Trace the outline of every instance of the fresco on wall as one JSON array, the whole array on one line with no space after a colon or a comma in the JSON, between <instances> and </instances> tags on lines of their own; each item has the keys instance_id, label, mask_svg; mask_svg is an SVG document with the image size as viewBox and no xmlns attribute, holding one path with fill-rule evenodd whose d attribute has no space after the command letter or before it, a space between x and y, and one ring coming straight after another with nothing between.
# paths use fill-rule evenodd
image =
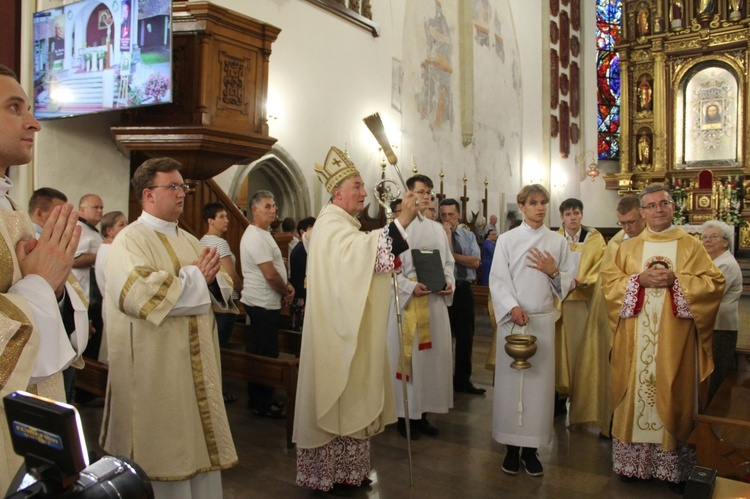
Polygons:
<instances>
[{"instance_id":1,"label":"fresco on wall","mask_svg":"<svg viewBox=\"0 0 750 499\"><path fill-rule=\"evenodd\" d=\"M475 8L472 30L473 67L462 68L459 50L459 0L411 0L405 4L402 61L404 73L401 150L402 156L414 158L420 172L430 176L439 190L439 171L444 170L445 195L458 198L463 195L463 175L467 178L468 211L479 213L484 195L484 177L488 179L488 211L502 216L504 208L500 208L500 192L508 199L514 199L521 186L522 87L516 29L508 2L504 0L489 0L471 4L485 6L489 17L489 46L477 37ZM461 113L461 71L473 71L473 109L470 113L474 132L470 143L464 146L459 117ZM431 114L430 95L437 104L439 95L434 94L437 80L447 90L450 104L451 119L438 124L437 113Z\"/></svg>"},{"instance_id":2,"label":"fresco on wall","mask_svg":"<svg viewBox=\"0 0 750 499\"><path fill-rule=\"evenodd\" d=\"M504 43L503 39L501 35L501 23L497 15L497 12L495 12L493 26L494 24L494 42L495 52L497 56L501 59L501 61L505 62L505 58Z\"/></svg>"},{"instance_id":3,"label":"fresco on wall","mask_svg":"<svg viewBox=\"0 0 750 499\"><path fill-rule=\"evenodd\" d=\"M421 65L422 87L416 96L418 110L421 118L429 122L431 129L439 128L445 125L452 128L454 120L453 111L453 87L452 83L453 63L452 59L454 42L451 36L451 31L442 9L441 3L436 1L434 16L425 20L424 25L424 32L426 36L426 53Z\"/></svg>"},{"instance_id":4,"label":"fresco on wall","mask_svg":"<svg viewBox=\"0 0 750 499\"><path fill-rule=\"evenodd\" d=\"M391 104L392 108L401 113L402 101L403 71L401 61L396 58L392 58L392 70L391 93Z\"/></svg>"},{"instance_id":5,"label":"fresco on wall","mask_svg":"<svg viewBox=\"0 0 750 499\"><path fill-rule=\"evenodd\" d=\"M481 46L489 46L489 21L490 19L489 0L474 0L473 7L473 13L476 43Z\"/></svg>"}]
</instances>

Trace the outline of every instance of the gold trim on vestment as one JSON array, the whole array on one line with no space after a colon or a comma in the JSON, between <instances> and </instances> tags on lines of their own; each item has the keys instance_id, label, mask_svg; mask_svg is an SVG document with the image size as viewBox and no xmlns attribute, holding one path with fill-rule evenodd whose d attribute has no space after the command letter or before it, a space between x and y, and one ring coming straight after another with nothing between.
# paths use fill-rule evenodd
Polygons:
<instances>
[{"instance_id":1,"label":"gold trim on vestment","mask_svg":"<svg viewBox=\"0 0 750 499\"><path fill-rule=\"evenodd\" d=\"M169 242L168 237L164 234L155 230L157 236L164 245L169 257L172 262L174 269L174 275L178 275L181 269L181 265L178 256Z\"/></svg>"},{"instance_id":2,"label":"gold trim on vestment","mask_svg":"<svg viewBox=\"0 0 750 499\"><path fill-rule=\"evenodd\" d=\"M404 350L404 369L408 380L411 375L411 363L413 355L413 351L415 332L416 331L418 339L418 346L431 343L431 336L429 314L429 307L428 294L420 297L412 296L404 309L403 326ZM402 374L400 362L397 368L397 377ZM416 282L416 278L411 278L411 280Z\"/></svg>"},{"instance_id":3,"label":"gold trim on vestment","mask_svg":"<svg viewBox=\"0 0 750 499\"><path fill-rule=\"evenodd\" d=\"M14 264L11 246L8 241L6 241L4 236L0 231L0 268L10 270L0 273L0 292L5 293L7 292L13 283L14 268Z\"/></svg>"},{"instance_id":4,"label":"gold trim on vestment","mask_svg":"<svg viewBox=\"0 0 750 499\"><path fill-rule=\"evenodd\" d=\"M33 329L33 325L23 311L19 308L10 300L4 296L0 295L0 309L7 318L21 324L14 333L10 327L7 332L3 330L2 334L13 334L0 356L0 390L4 389L14 370L31 336ZM5 321L3 321L3 329L5 326Z\"/></svg>"},{"instance_id":5,"label":"gold trim on vestment","mask_svg":"<svg viewBox=\"0 0 750 499\"><path fill-rule=\"evenodd\" d=\"M196 398L206 444L211 464L217 467L220 463L220 457L212 422L202 362L198 320L196 316L188 316L190 352L191 354L191 364Z\"/></svg>"},{"instance_id":6,"label":"gold trim on vestment","mask_svg":"<svg viewBox=\"0 0 750 499\"><path fill-rule=\"evenodd\" d=\"M163 283L160 286L157 291L143 306L139 312L139 318L145 320L152 311L165 299L175 277L166 273ZM149 277L154 272L141 268L135 268L131 273L122 288L119 299L119 307L120 311L126 314L125 305L125 301L133 286L138 279Z\"/></svg>"},{"instance_id":7,"label":"gold trim on vestment","mask_svg":"<svg viewBox=\"0 0 750 499\"><path fill-rule=\"evenodd\" d=\"M89 306L89 301L87 297L85 292L76 278L71 273L68 277L67 282L73 289L79 297L87 310Z\"/></svg>"},{"instance_id":8,"label":"gold trim on vestment","mask_svg":"<svg viewBox=\"0 0 750 499\"><path fill-rule=\"evenodd\" d=\"M143 306L139 312L139 317L145 320L154 309L164 301L175 277L171 275L167 275L164 281L159 288L154 296Z\"/></svg>"}]
</instances>

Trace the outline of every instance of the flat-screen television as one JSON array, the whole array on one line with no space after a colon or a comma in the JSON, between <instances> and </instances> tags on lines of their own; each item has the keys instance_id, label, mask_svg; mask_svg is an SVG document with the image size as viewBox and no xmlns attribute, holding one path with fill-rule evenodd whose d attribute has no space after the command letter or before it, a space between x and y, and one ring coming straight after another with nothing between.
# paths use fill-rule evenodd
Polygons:
<instances>
[{"instance_id":1,"label":"flat-screen television","mask_svg":"<svg viewBox=\"0 0 750 499\"><path fill-rule=\"evenodd\" d=\"M33 15L34 39L34 110L37 119L59 118L166 103L172 100L172 60L171 0L83 0L40 12Z\"/></svg>"}]
</instances>

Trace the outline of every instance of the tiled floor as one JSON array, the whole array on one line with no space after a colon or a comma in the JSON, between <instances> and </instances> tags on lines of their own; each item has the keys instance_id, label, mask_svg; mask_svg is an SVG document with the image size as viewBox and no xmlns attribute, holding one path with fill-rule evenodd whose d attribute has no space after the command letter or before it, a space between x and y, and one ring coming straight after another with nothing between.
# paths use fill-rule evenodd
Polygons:
<instances>
[{"instance_id":1,"label":"tiled floor","mask_svg":"<svg viewBox=\"0 0 750 499\"><path fill-rule=\"evenodd\" d=\"M583 498L677 498L664 483L657 481L629 484L623 483L611 472L611 442L599 438L596 430L568 429L563 416L555 420L555 436L552 446L539 450L546 474L535 479L523 473L516 476L508 476L499 469L506 449L491 438L492 414L492 374L484 368L489 344L487 318L478 316L478 329L475 343L474 384L488 389L486 397L456 393L454 407L448 414L430 416L430 421L442 431L438 438L423 437L412 444L414 485L410 486L405 440L399 437L394 426L372 440L372 486L370 490L359 490L356 496L384 499L397 498ZM295 451L285 447L285 421L256 418L246 408L244 385L228 380L228 388L241 399L227 406L232 430L240 461L237 466L223 473L224 495L225 499L244 498L301 498L326 496L295 485ZM102 408L84 407L82 413L90 448L94 447L100 424ZM743 339L750 337L750 298L743 298L741 305Z\"/></svg>"}]
</instances>

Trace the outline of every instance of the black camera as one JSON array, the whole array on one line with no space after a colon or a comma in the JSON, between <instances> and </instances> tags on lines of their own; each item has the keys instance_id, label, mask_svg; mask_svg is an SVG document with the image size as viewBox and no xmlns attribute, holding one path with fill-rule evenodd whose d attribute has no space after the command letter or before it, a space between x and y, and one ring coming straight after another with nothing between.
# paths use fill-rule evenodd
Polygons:
<instances>
[{"instance_id":1,"label":"black camera","mask_svg":"<svg viewBox=\"0 0 750 499\"><path fill-rule=\"evenodd\" d=\"M121 457L107 456L90 465L79 413L75 407L20 391L16 391L3 399L14 452L24 457L24 464L7 493L6 498L18 499L28 497L48 498L93 499L117 498L124 499L153 499L153 490L147 475L136 463Z\"/></svg>"}]
</instances>

